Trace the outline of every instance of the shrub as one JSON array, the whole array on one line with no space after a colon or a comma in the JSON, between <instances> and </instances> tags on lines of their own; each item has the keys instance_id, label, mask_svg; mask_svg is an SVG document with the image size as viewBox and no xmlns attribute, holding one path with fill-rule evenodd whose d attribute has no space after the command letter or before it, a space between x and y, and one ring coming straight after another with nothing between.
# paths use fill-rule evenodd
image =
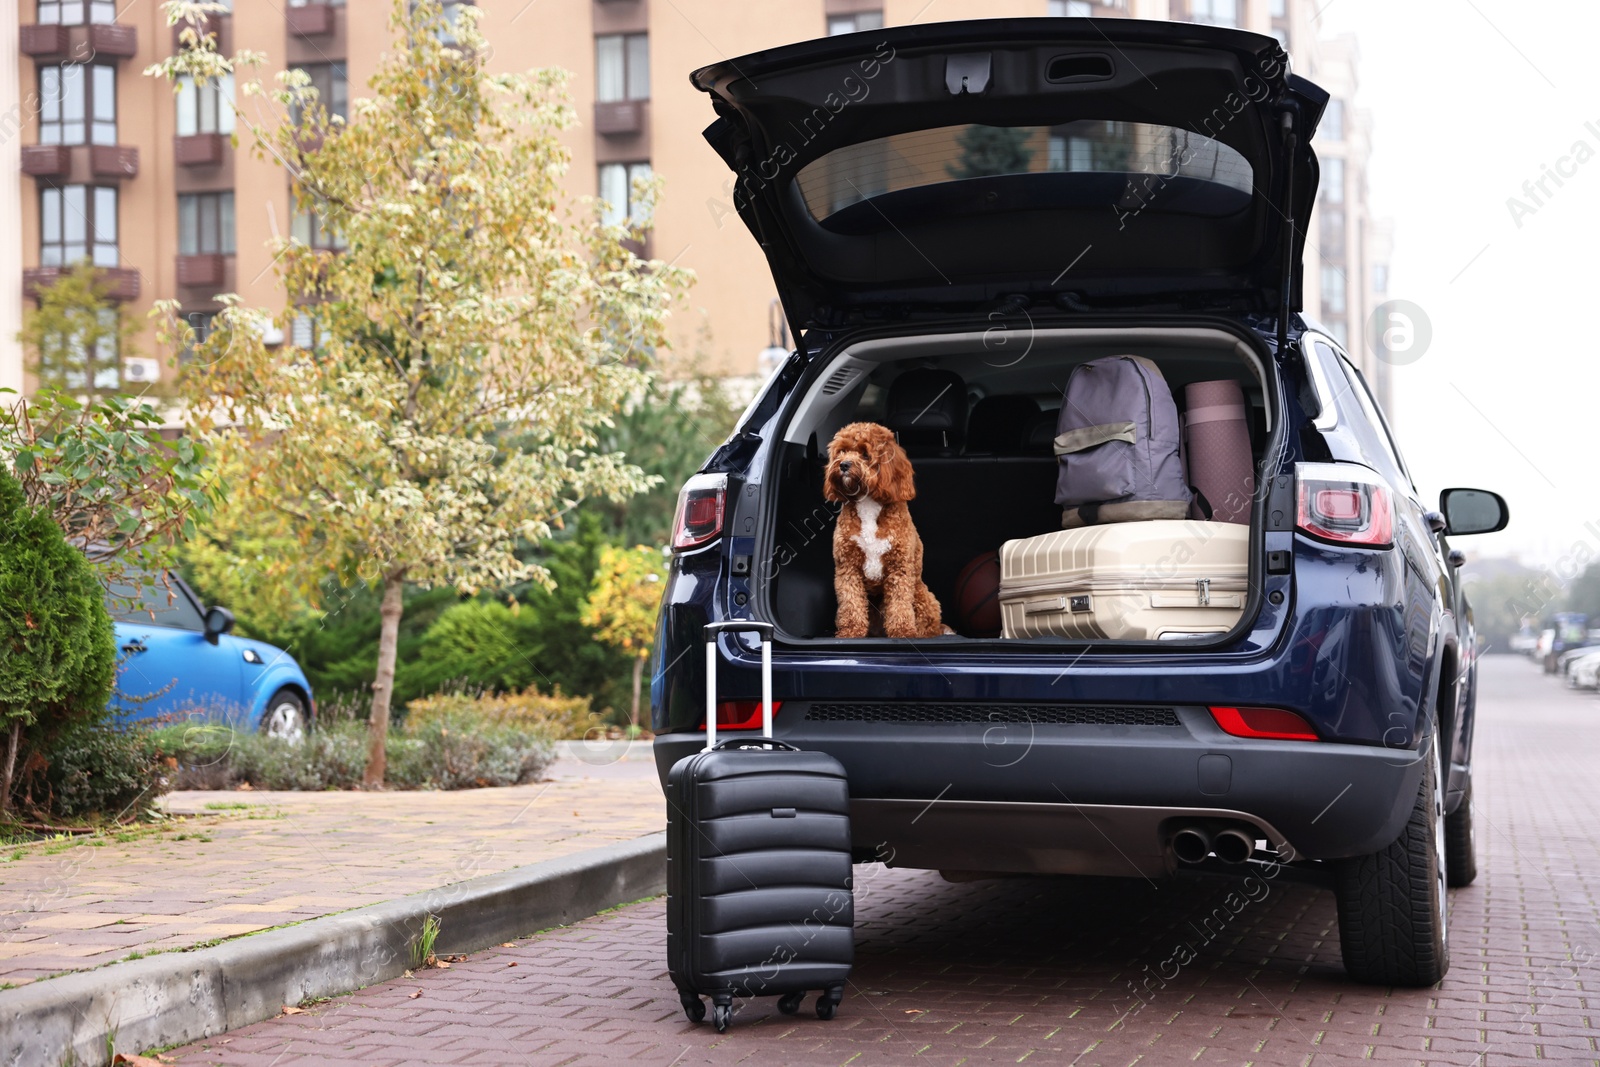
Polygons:
<instances>
[{"instance_id":1,"label":"shrub","mask_svg":"<svg viewBox=\"0 0 1600 1067\"><path fill-rule=\"evenodd\" d=\"M38 724L30 733L30 762L50 758L36 747L49 744L67 723L103 715L114 678L116 649L111 619L104 605L102 588L85 556L70 545L47 513L27 505L17 480L0 463L0 733L5 739L0 752L0 812L9 807L13 773L25 728Z\"/></svg>"},{"instance_id":2,"label":"shrub","mask_svg":"<svg viewBox=\"0 0 1600 1067\"><path fill-rule=\"evenodd\" d=\"M17 790L26 806L42 815L75 819L102 814L120 822L146 813L154 799L172 787L171 767L148 731L99 723L72 723L56 732L46 750L35 749L23 767Z\"/></svg>"},{"instance_id":3,"label":"shrub","mask_svg":"<svg viewBox=\"0 0 1600 1067\"><path fill-rule=\"evenodd\" d=\"M396 787L453 789L521 784L538 778L553 757L552 739L563 730L579 730L598 723L584 699L528 693L499 696L443 695L417 702L403 729L387 737L388 783ZM366 765L366 724L354 718L326 716L298 744L218 722L177 723L151 730L151 747L171 761L170 775L179 789L227 789L244 782L257 789L284 790L348 789L360 785Z\"/></svg>"},{"instance_id":4,"label":"shrub","mask_svg":"<svg viewBox=\"0 0 1600 1067\"><path fill-rule=\"evenodd\" d=\"M437 721L452 723L473 722L496 725L515 726L544 733L552 739L581 738L602 725L599 717L592 712L589 699L578 696L563 696L559 690L548 696L531 687L524 691L498 694L443 693L413 701L408 705L406 724L408 730L422 729Z\"/></svg>"}]
</instances>

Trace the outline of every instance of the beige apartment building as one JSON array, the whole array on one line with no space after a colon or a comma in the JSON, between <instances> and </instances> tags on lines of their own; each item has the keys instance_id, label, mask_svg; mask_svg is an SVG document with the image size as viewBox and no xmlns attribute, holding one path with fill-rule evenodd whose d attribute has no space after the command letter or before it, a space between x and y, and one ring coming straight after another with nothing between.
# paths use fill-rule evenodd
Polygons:
<instances>
[{"instance_id":1,"label":"beige apartment building","mask_svg":"<svg viewBox=\"0 0 1600 1067\"><path fill-rule=\"evenodd\" d=\"M601 196L626 213L632 177L654 173L666 184L651 221L650 255L694 269L698 280L674 327L677 351L723 376L760 374L763 349L786 342L774 311L775 291L758 247L733 211L729 171L700 137L712 117L708 101L688 84L688 71L719 59L797 40L918 21L1024 16L1138 17L1234 25L1276 35L1290 48L1297 69L1335 93L1316 143L1324 161L1319 210L1307 229L1306 310L1348 345L1381 391L1387 378L1360 341L1366 317L1385 286L1389 235L1368 216L1365 178L1371 122L1355 105L1357 51L1353 39L1319 40L1307 0L791 0L478 0L493 67L509 71L555 65L572 70L569 95L581 123L563 135L572 155L568 189L574 198ZM141 317L159 299L178 299L196 326L204 329L221 293L238 292L247 304L281 309L269 248L271 237L294 233L311 242L329 240L292 217L287 179L280 168L228 143L234 124L229 87L174 90L140 73L177 46L156 0L17 0L0 65L0 232L16 233L0 257L22 256L0 270L0 387L24 381L15 335L22 301L82 257L102 267L110 291ZM263 75L288 66L305 68L336 111L360 96L387 42L391 0L233 0L217 22L223 50L251 49L269 57ZM130 389L168 390L179 368L148 334L135 358L120 358L102 372ZM291 326L279 343L306 343L309 322ZM240 99L240 108L262 107L258 99Z\"/></svg>"}]
</instances>

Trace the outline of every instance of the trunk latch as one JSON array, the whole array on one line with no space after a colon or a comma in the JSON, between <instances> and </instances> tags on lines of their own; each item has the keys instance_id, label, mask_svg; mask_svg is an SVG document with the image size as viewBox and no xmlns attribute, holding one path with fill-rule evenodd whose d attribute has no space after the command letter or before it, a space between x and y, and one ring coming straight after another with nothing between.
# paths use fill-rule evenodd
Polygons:
<instances>
[{"instance_id":1,"label":"trunk latch","mask_svg":"<svg viewBox=\"0 0 1600 1067\"><path fill-rule=\"evenodd\" d=\"M1211 579L1207 578L1201 578L1196 580L1198 605L1202 607L1208 607L1211 601L1209 588Z\"/></svg>"},{"instance_id":2,"label":"trunk latch","mask_svg":"<svg viewBox=\"0 0 1600 1067\"><path fill-rule=\"evenodd\" d=\"M947 56L946 75L947 89L951 95L982 94L988 87L991 76L991 53Z\"/></svg>"}]
</instances>

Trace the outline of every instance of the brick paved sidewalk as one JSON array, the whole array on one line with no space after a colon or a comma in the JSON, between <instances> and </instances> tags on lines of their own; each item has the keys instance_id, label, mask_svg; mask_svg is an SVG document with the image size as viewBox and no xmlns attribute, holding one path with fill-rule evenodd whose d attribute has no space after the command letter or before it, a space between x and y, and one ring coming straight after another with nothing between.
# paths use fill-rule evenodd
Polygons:
<instances>
[{"instance_id":1,"label":"brick paved sidewalk","mask_svg":"<svg viewBox=\"0 0 1600 1067\"><path fill-rule=\"evenodd\" d=\"M664 903L655 899L430 971L200 1042L171 1054L183 1066L286 1067L293 1065L602 1065L625 1061L675 1067L706 1063L879 1065L900 1064L1053 1063L1068 1067L1414 1064L1495 1067L1542 1063L1600 1065L1600 970L1600 699L1569 692L1525 661L1494 656L1482 668L1476 759L1480 875L1474 886L1450 892L1452 970L1435 989L1390 989L1355 985L1342 972L1332 894L1284 880L1218 927L1214 917L1237 882L1221 880L1024 879L951 885L932 873L857 867L857 963L850 989L834 1021L779 1015L771 998L741 1002L728 1035L686 1022L664 970ZM1197 956L1184 967L1170 964L1177 944L1191 945Z\"/></svg>"},{"instance_id":2,"label":"brick paved sidewalk","mask_svg":"<svg viewBox=\"0 0 1600 1067\"><path fill-rule=\"evenodd\" d=\"M608 764L558 758L540 783L517 787L446 792L184 792L165 798L169 812L187 817L166 826L121 835L0 850L0 984L19 984L61 972L94 967L130 956L187 947L366 905L663 830L664 806L647 749L636 748L632 758Z\"/></svg>"}]
</instances>

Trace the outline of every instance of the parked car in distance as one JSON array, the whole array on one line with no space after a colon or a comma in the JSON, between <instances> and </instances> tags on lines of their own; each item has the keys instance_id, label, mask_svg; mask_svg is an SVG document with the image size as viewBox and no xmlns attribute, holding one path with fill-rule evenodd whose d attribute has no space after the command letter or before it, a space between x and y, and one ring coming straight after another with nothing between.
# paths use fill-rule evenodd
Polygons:
<instances>
[{"instance_id":1,"label":"parked car in distance","mask_svg":"<svg viewBox=\"0 0 1600 1067\"><path fill-rule=\"evenodd\" d=\"M1516 634L1512 635L1509 639L1508 645L1510 652L1523 655L1532 656L1536 653L1539 638L1537 633L1530 627L1525 626Z\"/></svg>"},{"instance_id":2,"label":"parked car in distance","mask_svg":"<svg viewBox=\"0 0 1600 1067\"><path fill-rule=\"evenodd\" d=\"M1577 657L1568 665L1567 674L1569 686L1580 689L1593 689L1600 688L1600 648L1585 649L1583 655Z\"/></svg>"},{"instance_id":3,"label":"parked car in distance","mask_svg":"<svg viewBox=\"0 0 1600 1067\"><path fill-rule=\"evenodd\" d=\"M302 737L315 711L311 685L293 656L271 644L233 635L234 615L222 606L205 607L193 589L170 570L150 584L119 589L106 599L114 621L119 660L112 709L123 721L147 720L166 716L185 715L224 720L292 741Z\"/></svg>"},{"instance_id":4,"label":"parked car in distance","mask_svg":"<svg viewBox=\"0 0 1600 1067\"><path fill-rule=\"evenodd\" d=\"M706 624L737 621L770 625L775 737L835 757L848 771L856 859L970 875L1073 874L1161 878L1188 867L1244 876L1286 864L1335 890L1345 967L1354 978L1386 985L1430 986L1448 969L1447 890L1476 878L1471 780L1478 641L1451 538L1504 528L1509 511L1496 493L1454 487L1425 502L1362 373L1333 336L1300 314L1304 223L1317 199L1318 165L1311 143L1329 93L1293 73L1274 38L1232 29L1131 19L1024 18L908 25L796 44L716 63L690 76L716 113L705 137L735 174L732 201L768 259L797 347L680 496L651 678L658 774L705 744L707 671L718 674L718 730L759 729L760 657L754 634L719 632L706 653ZM960 625L957 589L969 563L1011 541L1060 530L1055 441L1064 383L1084 363L1125 353L1150 360L1176 395L1189 384L1229 378L1245 397L1251 437L1248 570L1228 632L1176 633L1168 640L998 636ZM857 420L888 426L916 469L909 509L922 542L921 575L957 634L929 639L836 636L832 509L823 494L828 441Z\"/></svg>"},{"instance_id":5,"label":"parked car in distance","mask_svg":"<svg viewBox=\"0 0 1600 1067\"><path fill-rule=\"evenodd\" d=\"M1568 675L1574 664L1581 659L1599 650L1595 645L1585 644L1570 647L1556 654L1556 673L1564 676Z\"/></svg>"},{"instance_id":6,"label":"parked car in distance","mask_svg":"<svg viewBox=\"0 0 1600 1067\"><path fill-rule=\"evenodd\" d=\"M1552 616L1552 640L1544 651L1543 664L1545 673L1557 673L1559 669L1559 656L1570 649L1585 647L1588 642L1588 615L1575 612L1558 612Z\"/></svg>"}]
</instances>

